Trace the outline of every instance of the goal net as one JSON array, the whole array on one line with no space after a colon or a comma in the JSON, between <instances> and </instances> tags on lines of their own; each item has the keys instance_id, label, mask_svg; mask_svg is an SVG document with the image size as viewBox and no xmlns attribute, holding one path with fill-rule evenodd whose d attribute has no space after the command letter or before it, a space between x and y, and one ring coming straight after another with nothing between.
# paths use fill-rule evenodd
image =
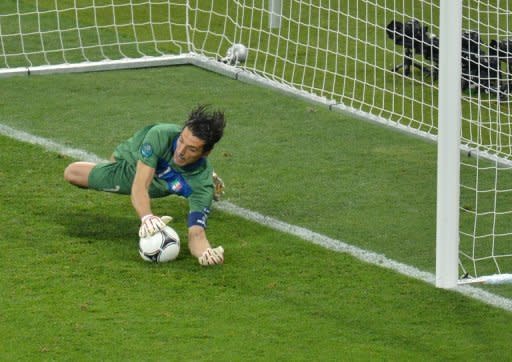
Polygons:
<instances>
[{"instance_id":1,"label":"goal net","mask_svg":"<svg viewBox=\"0 0 512 362\"><path fill-rule=\"evenodd\" d=\"M439 64L440 2L435 0L408 1L388 0L252 0L248 1L224 0L208 1L192 0L5 0L0 3L0 77L16 74L107 69L189 63L288 92L328 106L333 110L348 111L371 120L433 140L438 140L438 113L439 75L447 64ZM510 124L512 56L512 37L510 25L512 6L506 1L463 0L462 5L462 57L454 56L453 63L462 66L461 97L452 101L461 105L461 134L459 245L459 274L474 277L512 272L512 168L511 155L512 129ZM235 42L247 45L249 56L243 64L230 65L219 61Z\"/></svg>"},{"instance_id":2,"label":"goal net","mask_svg":"<svg viewBox=\"0 0 512 362\"><path fill-rule=\"evenodd\" d=\"M511 116L512 68L512 3L505 1L464 1L463 6L463 36L467 60L463 67L464 91L462 99L462 143L467 146L465 156L461 158L460 231L460 258L462 274L472 277L509 273L512 271L512 170L511 143L512 139Z\"/></svg>"}]
</instances>

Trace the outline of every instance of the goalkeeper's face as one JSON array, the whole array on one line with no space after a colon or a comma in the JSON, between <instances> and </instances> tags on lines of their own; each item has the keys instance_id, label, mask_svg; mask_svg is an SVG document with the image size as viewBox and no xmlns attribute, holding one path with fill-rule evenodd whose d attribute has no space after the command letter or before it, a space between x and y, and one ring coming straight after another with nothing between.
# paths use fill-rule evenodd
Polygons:
<instances>
[{"instance_id":1,"label":"goalkeeper's face","mask_svg":"<svg viewBox=\"0 0 512 362\"><path fill-rule=\"evenodd\" d=\"M203 147L205 142L199 138L194 136L190 130L186 126L178 138L175 151L173 156L173 160L176 165L181 167L186 166L195 162L199 160L203 156L207 155L208 153L203 152Z\"/></svg>"}]
</instances>

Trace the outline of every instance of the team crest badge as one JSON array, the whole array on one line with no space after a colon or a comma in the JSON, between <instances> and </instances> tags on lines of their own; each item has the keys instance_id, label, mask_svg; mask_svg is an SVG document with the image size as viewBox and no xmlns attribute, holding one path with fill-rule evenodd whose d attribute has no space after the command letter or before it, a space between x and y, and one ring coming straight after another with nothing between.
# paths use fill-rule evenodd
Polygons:
<instances>
[{"instance_id":1,"label":"team crest badge","mask_svg":"<svg viewBox=\"0 0 512 362\"><path fill-rule=\"evenodd\" d=\"M147 158L152 156L153 152L151 144L147 143L146 143L142 145L141 150L140 150L143 157Z\"/></svg>"},{"instance_id":2,"label":"team crest badge","mask_svg":"<svg viewBox=\"0 0 512 362\"><path fill-rule=\"evenodd\" d=\"M179 180L174 180L172 183L171 189L175 192L178 193L183 187L181 183L180 184Z\"/></svg>"}]
</instances>

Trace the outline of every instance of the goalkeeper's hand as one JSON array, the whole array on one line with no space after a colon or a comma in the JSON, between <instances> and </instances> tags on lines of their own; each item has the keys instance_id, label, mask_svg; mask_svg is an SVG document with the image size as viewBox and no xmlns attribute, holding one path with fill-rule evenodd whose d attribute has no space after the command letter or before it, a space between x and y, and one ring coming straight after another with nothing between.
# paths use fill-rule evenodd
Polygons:
<instances>
[{"instance_id":1,"label":"goalkeeper's hand","mask_svg":"<svg viewBox=\"0 0 512 362\"><path fill-rule=\"evenodd\" d=\"M214 193L213 199L216 201L220 201L221 198L224 193L225 185L222 179L219 177L217 173L213 172Z\"/></svg>"},{"instance_id":2,"label":"goalkeeper's hand","mask_svg":"<svg viewBox=\"0 0 512 362\"><path fill-rule=\"evenodd\" d=\"M220 247L206 249L203 253L198 259L199 263L203 266L213 265L218 264L223 264L224 260L224 250L222 246L218 246Z\"/></svg>"},{"instance_id":3,"label":"goalkeeper's hand","mask_svg":"<svg viewBox=\"0 0 512 362\"><path fill-rule=\"evenodd\" d=\"M145 216L141 220L141 225L139 229L139 237L144 238L152 235L161 230L171 221L172 221L172 217L168 216L164 216L160 217L150 214Z\"/></svg>"}]
</instances>

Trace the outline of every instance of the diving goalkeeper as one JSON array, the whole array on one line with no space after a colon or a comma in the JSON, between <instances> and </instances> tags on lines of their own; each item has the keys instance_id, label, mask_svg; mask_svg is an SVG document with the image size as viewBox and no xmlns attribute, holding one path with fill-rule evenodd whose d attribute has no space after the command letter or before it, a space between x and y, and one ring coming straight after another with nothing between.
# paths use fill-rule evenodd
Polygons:
<instances>
[{"instance_id":1,"label":"diving goalkeeper","mask_svg":"<svg viewBox=\"0 0 512 362\"><path fill-rule=\"evenodd\" d=\"M224 185L222 181L215 173L207 157L217 142L222 138L226 123L223 111L211 110L206 105L199 105L191 111L184 125L164 124L150 125L138 131L129 139L117 146L110 161L105 163L75 162L69 165L64 172L65 180L79 187L120 194L131 195L132 204L141 221L139 236L144 237L154 234L163 228L172 218L168 216L155 216L151 209L151 199L171 195L177 195L187 198L189 206L188 223L188 244L191 254L198 258L199 263L204 266L224 263L224 249L220 246L213 248L207 238L205 231L208 216L213 199L218 199L223 191Z\"/></svg>"}]
</instances>

